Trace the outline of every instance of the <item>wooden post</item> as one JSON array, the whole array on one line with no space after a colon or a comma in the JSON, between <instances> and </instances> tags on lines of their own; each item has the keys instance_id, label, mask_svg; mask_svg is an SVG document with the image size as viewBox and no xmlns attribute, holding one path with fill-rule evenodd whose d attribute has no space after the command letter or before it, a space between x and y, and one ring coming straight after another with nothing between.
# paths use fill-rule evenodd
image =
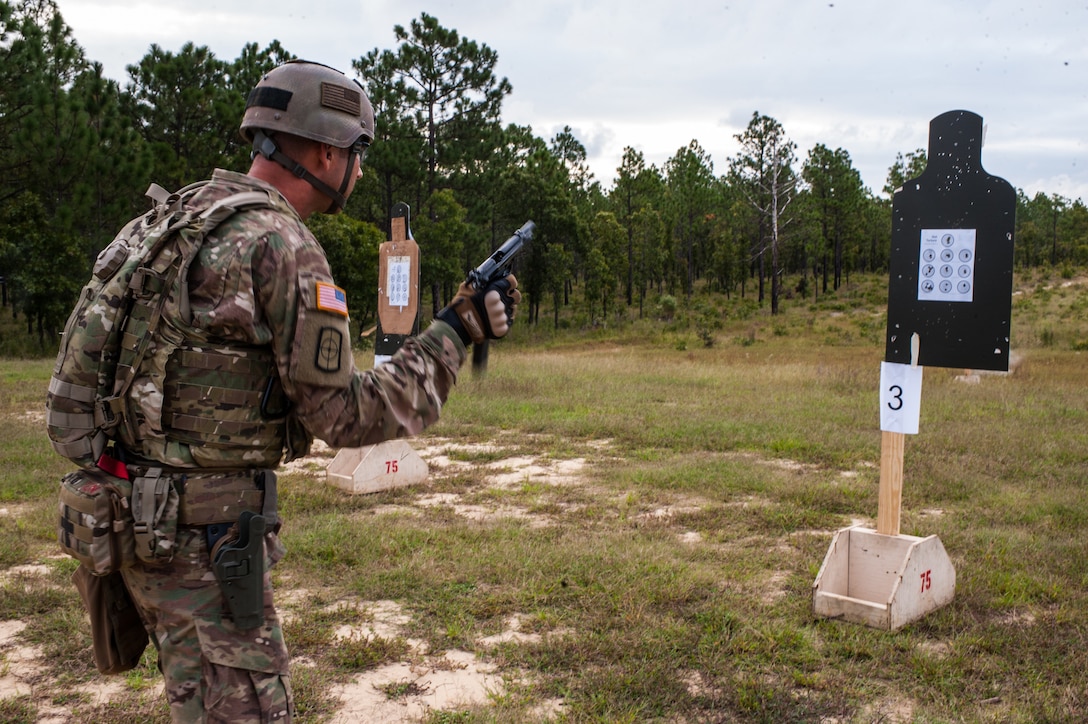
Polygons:
<instances>
[{"instance_id":1,"label":"wooden post","mask_svg":"<svg viewBox=\"0 0 1088 724\"><path fill-rule=\"evenodd\" d=\"M903 476L905 433L882 431L881 462L878 501L878 513L877 532L886 535L899 535Z\"/></svg>"},{"instance_id":2,"label":"wooden post","mask_svg":"<svg viewBox=\"0 0 1088 724\"><path fill-rule=\"evenodd\" d=\"M900 535L901 506L903 478L905 433L882 431L881 466L878 497L878 515L877 532L886 535ZM911 364L913 368L918 366L920 347L920 336L915 331L910 338Z\"/></svg>"}]
</instances>

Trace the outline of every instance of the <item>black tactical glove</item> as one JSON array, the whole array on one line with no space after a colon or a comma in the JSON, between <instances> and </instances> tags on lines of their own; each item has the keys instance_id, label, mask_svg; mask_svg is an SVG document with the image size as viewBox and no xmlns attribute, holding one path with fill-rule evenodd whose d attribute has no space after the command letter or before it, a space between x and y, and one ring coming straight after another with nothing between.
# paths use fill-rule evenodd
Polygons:
<instances>
[{"instance_id":1,"label":"black tactical glove","mask_svg":"<svg viewBox=\"0 0 1088 724\"><path fill-rule=\"evenodd\" d=\"M483 342L487 339L499 339L507 334L516 314L516 309L522 298L517 288L517 280L512 274L489 284L485 289L477 290L466 282L462 284L450 304L439 312L435 317L451 325L465 344Z\"/></svg>"}]
</instances>

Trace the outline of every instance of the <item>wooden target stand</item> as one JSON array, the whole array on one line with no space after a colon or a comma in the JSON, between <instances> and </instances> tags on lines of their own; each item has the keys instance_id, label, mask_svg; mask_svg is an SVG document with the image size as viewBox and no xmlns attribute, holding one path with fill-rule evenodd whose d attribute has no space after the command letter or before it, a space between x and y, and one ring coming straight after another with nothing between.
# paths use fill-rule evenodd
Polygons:
<instances>
[{"instance_id":1,"label":"wooden target stand","mask_svg":"<svg viewBox=\"0 0 1088 724\"><path fill-rule=\"evenodd\" d=\"M836 532L813 586L812 599L814 614L819 617L837 618L886 630L895 630L951 602L954 598L956 572L938 536L919 537L900 534L900 525L905 437L903 432L883 430L876 530L854 525ZM915 352L913 364L917 387L915 391L920 399L921 369L917 367ZM902 394L902 385L894 385L898 394ZM913 343L917 351L918 339L916 334ZM885 386L882 373L882 391Z\"/></svg>"},{"instance_id":2,"label":"wooden target stand","mask_svg":"<svg viewBox=\"0 0 1088 724\"><path fill-rule=\"evenodd\" d=\"M882 442L877 530L856 526L837 531L812 588L813 613L893 631L954 600L956 573L939 538L901 535L900 524L905 434L917 434L921 388L921 365L1007 371L1009 362L1015 204L1015 190L1006 180L987 174L980 163L985 128L979 115L963 110L946 112L931 120L926 170L894 192L893 202L886 351L881 371L881 420ZM912 407L909 420L904 409Z\"/></svg>"},{"instance_id":3,"label":"wooden target stand","mask_svg":"<svg viewBox=\"0 0 1088 724\"><path fill-rule=\"evenodd\" d=\"M419 281L420 275L419 248L412 236L410 228L410 208L402 202L395 205L391 213L390 240L379 246L378 321L375 345L375 368L389 360L407 338L419 332ZM351 493L372 493L420 483L429 476L429 468L416 451L402 438L369 446L340 449L326 471L327 481Z\"/></svg>"},{"instance_id":4,"label":"wooden target stand","mask_svg":"<svg viewBox=\"0 0 1088 724\"><path fill-rule=\"evenodd\" d=\"M817 617L837 618L886 630L896 630L951 602L955 593L955 570L938 536L919 537L899 534L898 505L902 469L903 433L883 432L878 528L874 530L858 526L843 529L836 532L813 586L813 610Z\"/></svg>"}]
</instances>

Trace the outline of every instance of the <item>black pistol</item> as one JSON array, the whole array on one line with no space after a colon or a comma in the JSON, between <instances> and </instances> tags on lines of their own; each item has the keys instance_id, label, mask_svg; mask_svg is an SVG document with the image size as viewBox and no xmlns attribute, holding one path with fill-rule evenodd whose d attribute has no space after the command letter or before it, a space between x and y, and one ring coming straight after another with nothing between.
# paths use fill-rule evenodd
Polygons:
<instances>
[{"instance_id":1,"label":"black pistol","mask_svg":"<svg viewBox=\"0 0 1088 724\"><path fill-rule=\"evenodd\" d=\"M482 263L468 274L468 283L477 290L484 289L493 282L507 276L510 272L513 260L527 242L531 240L536 227L532 220L528 221L509 238ZM473 345L473 374L480 377L486 370L487 365L489 341L484 339L484 342Z\"/></svg>"}]
</instances>

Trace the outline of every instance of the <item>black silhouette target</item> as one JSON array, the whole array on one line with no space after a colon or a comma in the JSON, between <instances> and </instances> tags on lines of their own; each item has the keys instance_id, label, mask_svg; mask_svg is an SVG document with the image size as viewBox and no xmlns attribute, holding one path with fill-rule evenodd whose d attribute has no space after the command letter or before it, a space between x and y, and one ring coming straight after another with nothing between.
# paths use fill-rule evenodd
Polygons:
<instances>
[{"instance_id":1,"label":"black silhouette target","mask_svg":"<svg viewBox=\"0 0 1088 724\"><path fill-rule=\"evenodd\" d=\"M1016 190L1005 180L987 173L981 165L983 118L968 111L950 111L931 120L927 166L920 176L905 183L893 196L888 315L885 362L911 364L911 336L919 334L918 365L1007 371L1009 359Z\"/></svg>"}]
</instances>

